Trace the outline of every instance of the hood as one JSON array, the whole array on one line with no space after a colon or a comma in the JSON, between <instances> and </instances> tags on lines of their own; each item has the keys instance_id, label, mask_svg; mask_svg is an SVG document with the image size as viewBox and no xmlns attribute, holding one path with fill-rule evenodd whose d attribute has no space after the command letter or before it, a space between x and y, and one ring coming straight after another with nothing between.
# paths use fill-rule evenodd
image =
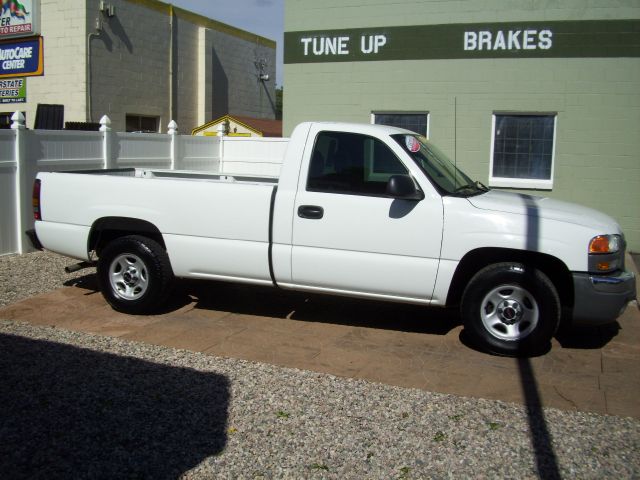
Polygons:
<instances>
[{"instance_id":1,"label":"hood","mask_svg":"<svg viewBox=\"0 0 640 480\"><path fill-rule=\"evenodd\" d=\"M475 207L480 209L504 212L523 215L527 215L585 226L593 228L602 234L620 233L620 227L612 217L593 209L579 205L550 198L493 190L467 199Z\"/></svg>"}]
</instances>

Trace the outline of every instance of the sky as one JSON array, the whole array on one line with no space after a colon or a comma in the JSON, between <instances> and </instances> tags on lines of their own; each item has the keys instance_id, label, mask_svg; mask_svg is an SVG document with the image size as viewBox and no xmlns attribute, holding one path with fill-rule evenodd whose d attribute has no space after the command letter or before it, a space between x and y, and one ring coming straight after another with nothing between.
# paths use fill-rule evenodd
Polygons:
<instances>
[{"instance_id":1,"label":"sky","mask_svg":"<svg viewBox=\"0 0 640 480\"><path fill-rule=\"evenodd\" d=\"M207 0L162 0L176 6L205 16L276 41L277 45L277 66L276 85L283 86L283 57L284 5L284 0L234 0L229 2L218 0L213 1Z\"/></svg>"}]
</instances>

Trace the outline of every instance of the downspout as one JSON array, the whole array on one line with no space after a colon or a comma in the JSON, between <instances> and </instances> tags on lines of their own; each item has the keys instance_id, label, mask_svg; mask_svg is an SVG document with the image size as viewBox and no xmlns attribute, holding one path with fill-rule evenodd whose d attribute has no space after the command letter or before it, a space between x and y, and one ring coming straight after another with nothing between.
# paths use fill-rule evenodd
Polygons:
<instances>
[{"instance_id":1,"label":"downspout","mask_svg":"<svg viewBox=\"0 0 640 480\"><path fill-rule=\"evenodd\" d=\"M86 82L86 98L87 112L86 117L89 122L93 122L92 117L91 85L91 42L92 38L100 36L101 25L100 27L100 19L98 16L96 19L96 28L97 32L93 32L88 34L87 41L87 59Z\"/></svg>"},{"instance_id":2,"label":"downspout","mask_svg":"<svg viewBox=\"0 0 640 480\"><path fill-rule=\"evenodd\" d=\"M174 9L172 4L169 4L169 19L170 33L169 56L169 117L170 115L169 121L175 120L174 115L174 104L173 99L174 95L173 68L174 56L173 52L174 36Z\"/></svg>"}]
</instances>

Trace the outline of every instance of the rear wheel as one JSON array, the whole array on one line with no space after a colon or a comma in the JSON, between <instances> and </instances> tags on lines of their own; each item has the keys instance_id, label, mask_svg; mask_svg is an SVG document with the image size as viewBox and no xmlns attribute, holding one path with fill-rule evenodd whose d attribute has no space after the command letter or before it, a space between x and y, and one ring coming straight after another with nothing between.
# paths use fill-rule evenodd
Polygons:
<instances>
[{"instance_id":1,"label":"rear wheel","mask_svg":"<svg viewBox=\"0 0 640 480\"><path fill-rule=\"evenodd\" d=\"M470 281L462 298L461 310L466 332L483 348L493 353L508 355L534 355L546 350L559 324L561 307L558 294L553 284L544 273L534 268L515 263L500 263L490 265L479 271Z\"/></svg>"},{"instance_id":2,"label":"rear wheel","mask_svg":"<svg viewBox=\"0 0 640 480\"><path fill-rule=\"evenodd\" d=\"M101 253L97 267L97 275L101 291L104 297L113 308L124 313L136 314L151 313L157 310L164 302L173 279L173 274L167 254L162 247L156 241L142 236L133 235L119 238L109 243Z\"/></svg>"}]
</instances>

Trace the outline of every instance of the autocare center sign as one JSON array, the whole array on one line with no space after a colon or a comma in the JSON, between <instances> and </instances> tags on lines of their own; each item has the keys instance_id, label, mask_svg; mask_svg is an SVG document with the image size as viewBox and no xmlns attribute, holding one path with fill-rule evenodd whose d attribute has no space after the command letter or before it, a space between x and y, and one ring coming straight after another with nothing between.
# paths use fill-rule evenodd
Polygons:
<instances>
[{"instance_id":1,"label":"autocare center sign","mask_svg":"<svg viewBox=\"0 0 640 480\"><path fill-rule=\"evenodd\" d=\"M17 42L5 43L0 43L0 78L4 78L20 76L31 76L43 74L43 58L42 37Z\"/></svg>"},{"instance_id":2,"label":"autocare center sign","mask_svg":"<svg viewBox=\"0 0 640 480\"><path fill-rule=\"evenodd\" d=\"M6 82L0 83L0 102L22 102L25 97L26 83L22 77L44 75L43 40L40 35L40 0L1 0L0 13L0 80L9 79L16 79L16 82Z\"/></svg>"}]
</instances>

